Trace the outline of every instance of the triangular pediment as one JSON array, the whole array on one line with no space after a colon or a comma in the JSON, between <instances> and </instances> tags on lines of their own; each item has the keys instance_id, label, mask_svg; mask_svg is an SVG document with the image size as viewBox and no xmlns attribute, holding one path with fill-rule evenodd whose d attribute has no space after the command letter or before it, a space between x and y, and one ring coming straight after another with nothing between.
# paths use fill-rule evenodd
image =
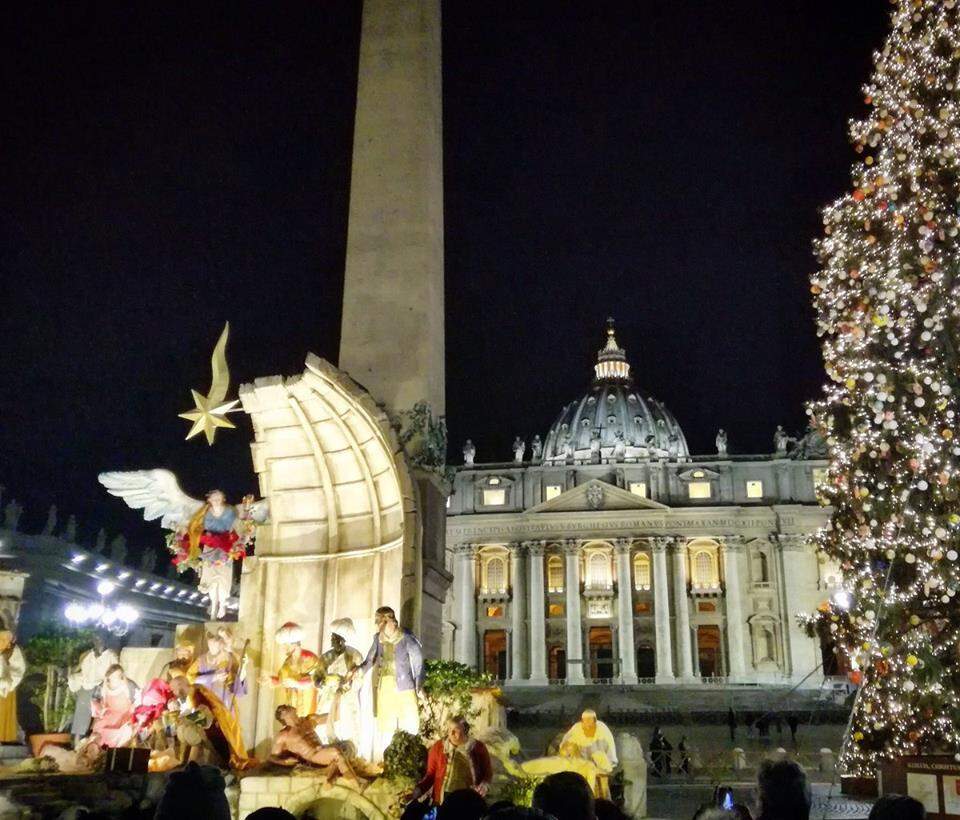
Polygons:
<instances>
[{"instance_id":1,"label":"triangular pediment","mask_svg":"<svg viewBox=\"0 0 960 820\"><path fill-rule=\"evenodd\" d=\"M635 494L599 479L593 479L564 492L527 510L526 513L569 512L592 512L638 510L664 510L668 509L665 505Z\"/></svg>"}]
</instances>

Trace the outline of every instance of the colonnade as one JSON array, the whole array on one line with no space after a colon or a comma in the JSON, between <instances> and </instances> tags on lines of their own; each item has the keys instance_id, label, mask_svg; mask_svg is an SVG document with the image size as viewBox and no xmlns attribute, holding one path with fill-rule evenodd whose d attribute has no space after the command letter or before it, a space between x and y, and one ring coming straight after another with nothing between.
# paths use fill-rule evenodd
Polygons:
<instances>
[{"instance_id":1,"label":"colonnade","mask_svg":"<svg viewBox=\"0 0 960 820\"><path fill-rule=\"evenodd\" d=\"M697 673L691 629L688 568L685 538L657 537L613 538L614 562L617 589L614 616L617 632L615 654L619 659L618 681L628 685L638 683L635 629L633 558L637 550L652 554L652 596L655 633L655 683L693 683ZM576 685L587 682L587 661L583 630L580 551L593 540L566 539L558 541L526 541L507 544L510 558L509 681L539 686L548 683L545 558L549 551L558 549L564 556L564 596L566 683ZM727 637L725 654L728 678L732 681L746 680L747 670L743 589L741 582L744 546L739 535L709 539L720 545L725 591L723 598ZM477 666L477 554L481 544L462 544L455 548L454 574L457 581L457 626L455 646L455 659L472 666ZM670 594L668 560L672 561L673 590Z\"/></svg>"}]
</instances>

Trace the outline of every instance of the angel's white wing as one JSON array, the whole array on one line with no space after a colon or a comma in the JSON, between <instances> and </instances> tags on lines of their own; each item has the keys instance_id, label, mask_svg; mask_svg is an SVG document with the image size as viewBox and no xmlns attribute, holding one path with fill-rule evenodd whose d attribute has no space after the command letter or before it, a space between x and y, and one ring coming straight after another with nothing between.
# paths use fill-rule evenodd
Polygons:
<instances>
[{"instance_id":1,"label":"angel's white wing","mask_svg":"<svg viewBox=\"0 0 960 820\"><path fill-rule=\"evenodd\" d=\"M250 518L255 522L259 524L265 523L269 517L269 501L266 499L262 499L250 505Z\"/></svg>"},{"instance_id":2,"label":"angel's white wing","mask_svg":"<svg viewBox=\"0 0 960 820\"><path fill-rule=\"evenodd\" d=\"M106 472L99 474L98 479L110 494L121 498L133 509L143 509L144 520L151 521L160 518L162 528L173 530L186 523L193 514L202 506L203 502L186 495L181 489L173 472L163 469Z\"/></svg>"}]
</instances>

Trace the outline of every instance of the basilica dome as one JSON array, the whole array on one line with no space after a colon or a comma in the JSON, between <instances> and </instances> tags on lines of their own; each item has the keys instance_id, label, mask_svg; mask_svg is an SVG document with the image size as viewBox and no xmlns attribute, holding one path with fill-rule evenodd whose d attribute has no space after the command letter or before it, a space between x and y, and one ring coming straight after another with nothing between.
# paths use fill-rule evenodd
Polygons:
<instances>
[{"instance_id":1,"label":"basilica dome","mask_svg":"<svg viewBox=\"0 0 960 820\"><path fill-rule=\"evenodd\" d=\"M569 460L672 458L687 458L689 451L684 434L672 413L658 400L642 394L633 384L625 352L616 342L611 318L608 322L606 344L598 353L593 385L586 394L565 406L548 432L544 443L543 462L561 462Z\"/></svg>"}]
</instances>

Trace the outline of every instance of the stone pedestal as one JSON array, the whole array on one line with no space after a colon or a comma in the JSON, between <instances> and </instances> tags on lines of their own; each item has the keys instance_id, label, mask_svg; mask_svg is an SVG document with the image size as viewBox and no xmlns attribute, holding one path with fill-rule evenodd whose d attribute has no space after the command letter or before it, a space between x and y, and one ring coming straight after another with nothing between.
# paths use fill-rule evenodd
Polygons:
<instances>
[{"instance_id":1,"label":"stone pedestal","mask_svg":"<svg viewBox=\"0 0 960 820\"><path fill-rule=\"evenodd\" d=\"M405 587L403 592L404 602L410 602L411 614L402 613L402 622L416 632L423 645L425 657L442 658L443 617L442 608L453 577L445 568L446 526L446 505L447 493L435 474L415 470L414 475L418 498L419 517L421 525L419 562L412 554L413 566L405 566L404 573Z\"/></svg>"}]
</instances>

